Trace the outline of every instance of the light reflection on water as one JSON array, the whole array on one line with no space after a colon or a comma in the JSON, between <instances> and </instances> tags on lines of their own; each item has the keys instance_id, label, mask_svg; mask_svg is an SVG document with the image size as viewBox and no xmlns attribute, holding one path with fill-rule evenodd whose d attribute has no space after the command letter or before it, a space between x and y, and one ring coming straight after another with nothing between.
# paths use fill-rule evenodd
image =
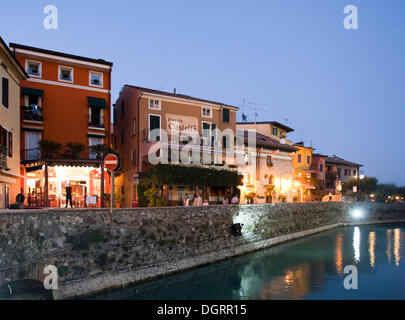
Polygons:
<instances>
[{"instance_id":1,"label":"light reflection on water","mask_svg":"<svg viewBox=\"0 0 405 320\"><path fill-rule=\"evenodd\" d=\"M99 299L205 299L209 300L224 299L405 299L405 293L402 289L405 279L405 269L400 263L401 252L404 255L404 238L402 234L405 229L405 225L399 224L379 225L339 228L277 246L255 253L151 282L93 297ZM359 277L359 290L345 290L343 286L344 274L343 267L353 264L357 265Z\"/></svg>"}]
</instances>

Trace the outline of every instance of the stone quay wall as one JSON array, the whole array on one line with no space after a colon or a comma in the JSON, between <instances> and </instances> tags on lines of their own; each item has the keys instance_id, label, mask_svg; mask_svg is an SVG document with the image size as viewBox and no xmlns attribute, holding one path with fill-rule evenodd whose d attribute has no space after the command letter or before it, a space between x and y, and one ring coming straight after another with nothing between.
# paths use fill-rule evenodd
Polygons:
<instances>
[{"instance_id":1,"label":"stone quay wall","mask_svg":"<svg viewBox=\"0 0 405 320\"><path fill-rule=\"evenodd\" d=\"M405 206L370 203L329 203L316 202L310 203L262 204L192 207L139 208L131 209L114 209L110 215L110 209L61 209L0 211L0 287L19 280L36 280L42 282L45 277L44 266L54 265L59 269L58 289L52 290L55 299L65 299L97 293L107 289L123 287L134 283L177 272L261 249L279 243L342 225L405 220ZM232 235L231 225L237 223L243 224L241 237ZM353 213L357 208L362 213L362 217L354 217Z\"/></svg>"}]
</instances>

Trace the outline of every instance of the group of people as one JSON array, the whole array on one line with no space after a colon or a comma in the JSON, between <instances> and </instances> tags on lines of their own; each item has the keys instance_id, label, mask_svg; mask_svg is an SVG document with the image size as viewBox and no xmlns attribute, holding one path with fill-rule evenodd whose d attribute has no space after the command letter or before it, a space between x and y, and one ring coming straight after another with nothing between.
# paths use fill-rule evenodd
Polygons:
<instances>
[{"instance_id":1,"label":"group of people","mask_svg":"<svg viewBox=\"0 0 405 320\"><path fill-rule=\"evenodd\" d=\"M199 192L196 192L194 196L192 206L207 206L210 204L209 203L208 199L204 199L204 202L199 194ZM229 199L225 197L222 202L223 205L234 204L238 204L239 202L239 200L236 194L231 198L233 199L227 200ZM188 196L186 194L183 199L183 206L190 206L190 200Z\"/></svg>"}]
</instances>

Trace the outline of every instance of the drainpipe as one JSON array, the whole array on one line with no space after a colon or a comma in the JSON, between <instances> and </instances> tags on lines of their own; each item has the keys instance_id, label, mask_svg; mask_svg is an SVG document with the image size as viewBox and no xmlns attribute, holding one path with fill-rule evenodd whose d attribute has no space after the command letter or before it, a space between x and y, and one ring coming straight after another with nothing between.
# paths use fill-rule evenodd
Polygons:
<instances>
[{"instance_id":1,"label":"drainpipe","mask_svg":"<svg viewBox=\"0 0 405 320\"><path fill-rule=\"evenodd\" d=\"M111 112L111 78L112 66L110 66L109 73L108 90L108 100L109 114L110 116L108 120L108 136L107 140L108 144L108 147L112 147L111 144L111 119L112 121Z\"/></svg>"},{"instance_id":2,"label":"drainpipe","mask_svg":"<svg viewBox=\"0 0 405 320\"><path fill-rule=\"evenodd\" d=\"M140 99L142 98L143 94L143 92L142 91L138 98L137 103L137 116L136 121L137 129L138 133L137 140L138 143L136 152L138 153L137 173L139 178L140 172L141 160L140 147L141 149L140 128ZM136 200L139 201L138 190L138 188L136 184L135 192Z\"/></svg>"}]
</instances>

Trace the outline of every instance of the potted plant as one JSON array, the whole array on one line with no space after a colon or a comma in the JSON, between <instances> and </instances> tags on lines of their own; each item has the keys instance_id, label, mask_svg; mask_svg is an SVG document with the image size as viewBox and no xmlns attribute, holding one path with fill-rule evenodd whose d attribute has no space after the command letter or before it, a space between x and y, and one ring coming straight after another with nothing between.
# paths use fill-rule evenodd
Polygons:
<instances>
[{"instance_id":1,"label":"potted plant","mask_svg":"<svg viewBox=\"0 0 405 320\"><path fill-rule=\"evenodd\" d=\"M67 142L66 145L67 151L71 153L72 158L76 159L79 158L80 153L84 151L86 147L85 146L84 144L76 142Z\"/></svg>"},{"instance_id":2,"label":"potted plant","mask_svg":"<svg viewBox=\"0 0 405 320\"><path fill-rule=\"evenodd\" d=\"M54 155L58 153L62 147L62 146L60 143L50 140L43 139L38 142L38 145L42 155L43 155L43 158L47 158L51 159Z\"/></svg>"}]
</instances>

